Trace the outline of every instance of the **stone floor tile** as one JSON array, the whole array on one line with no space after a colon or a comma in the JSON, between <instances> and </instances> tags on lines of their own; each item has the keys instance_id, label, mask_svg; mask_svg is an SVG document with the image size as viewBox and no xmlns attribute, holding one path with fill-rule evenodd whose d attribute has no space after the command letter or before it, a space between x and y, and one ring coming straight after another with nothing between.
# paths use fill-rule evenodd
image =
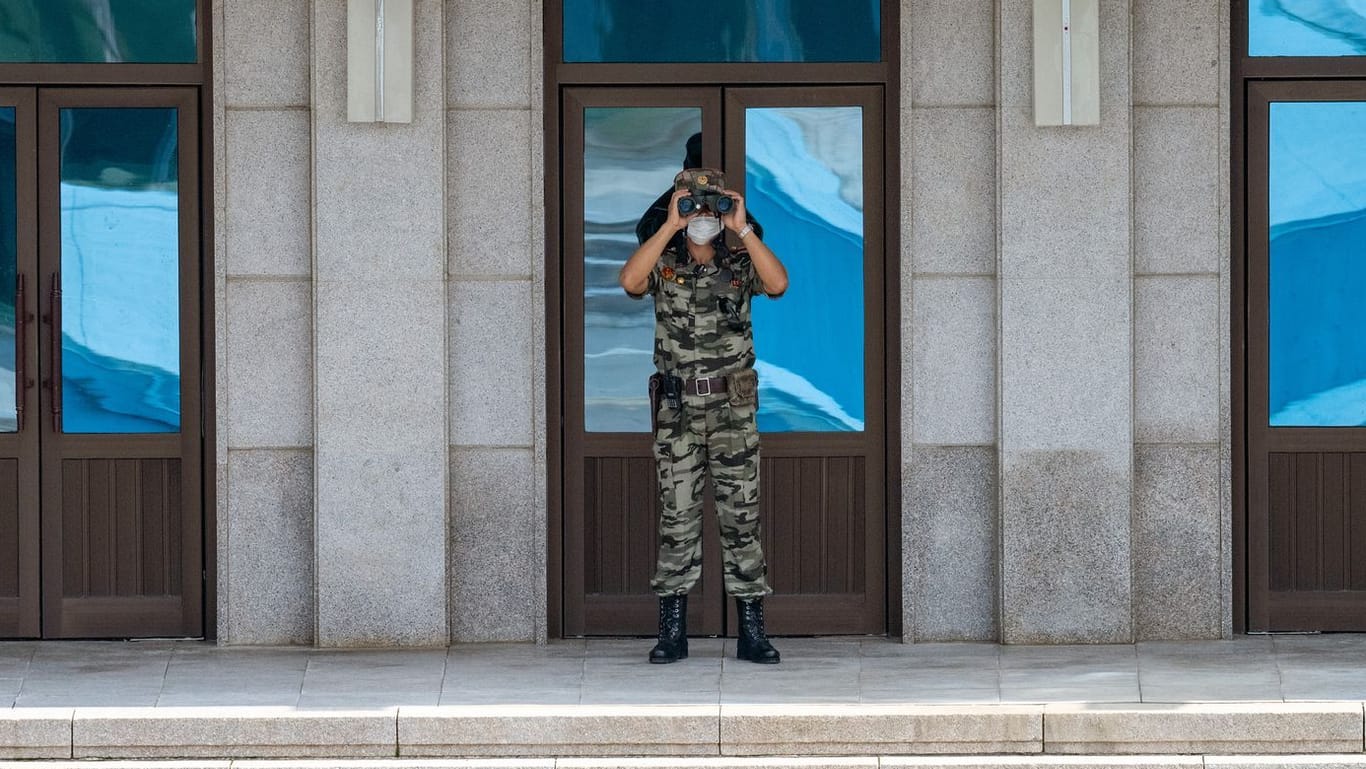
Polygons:
<instances>
[{"instance_id":1,"label":"stone floor tile","mask_svg":"<svg viewBox=\"0 0 1366 769\"><path fill-rule=\"evenodd\" d=\"M1270 640L1278 656L1297 652L1322 653L1333 651L1345 651L1366 655L1366 633L1305 633L1303 634L1281 634L1262 636Z\"/></svg>"},{"instance_id":2,"label":"stone floor tile","mask_svg":"<svg viewBox=\"0 0 1366 769\"><path fill-rule=\"evenodd\" d=\"M602 690L593 690L585 689L580 696L579 703L585 705L616 705L620 704L651 705L715 705L720 703L720 696L716 688L706 689L675 689L663 691L654 690L632 691L628 689Z\"/></svg>"},{"instance_id":3,"label":"stone floor tile","mask_svg":"<svg viewBox=\"0 0 1366 769\"><path fill-rule=\"evenodd\" d=\"M21 677L26 674L36 647L33 642L9 642L0 644L0 677Z\"/></svg>"},{"instance_id":4,"label":"stone floor tile","mask_svg":"<svg viewBox=\"0 0 1366 769\"><path fill-rule=\"evenodd\" d=\"M72 690L64 693L49 693L31 694L23 692L16 698L13 707L18 708L38 707L43 708L106 707L154 707L160 694L156 691L143 691L139 692L96 690Z\"/></svg>"},{"instance_id":5,"label":"stone floor tile","mask_svg":"<svg viewBox=\"0 0 1366 769\"><path fill-rule=\"evenodd\" d=\"M909 658L931 663L937 660L975 660L979 663L990 659L994 665L1000 654L1000 648L997 644L973 642L935 643L902 643L896 639L868 638L860 641L860 653L865 658Z\"/></svg>"},{"instance_id":6,"label":"stone floor tile","mask_svg":"<svg viewBox=\"0 0 1366 769\"><path fill-rule=\"evenodd\" d=\"M299 700L300 694L297 690L290 692L199 691L183 692L162 692L154 704L158 707L295 707Z\"/></svg>"},{"instance_id":7,"label":"stone floor tile","mask_svg":"<svg viewBox=\"0 0 1366 769\"><path fill-rule=\"evenodd\" d=\"M1355 668L1329 667L1314 670L1300 669L1283 670L1281 676L1281 692L1286 701L1341 700L1366 700L1366 670L1361 669L1360 664Z\"/></svg>"},{"instance_id":8,"label":"stone floor tile","mask_svg":"<svg viewBox=\"0 0 1366 769\"><path fill-rule=\"evenodd\" d=\"M369 694L354 694L312 693L306 691L300 695L295 707L300 710L374 710L398 707L435 706L439 704L441 695L439 691L421 692L380 692Z\"/></svg>"},{"instance_id":9,"label":"stone floor tile","mask_svg":"<svg viewBox=\"0 0 1366 769\"><path fill-rule=\"evenodd\" d=\"M439 703L442 706L479 705L483 704L494 705L569 705L578 704L581 699L581 690L577 687L570 689L562 688L477 690L465 691L442 691Z\"/></svg>"},{"instance_id":10,"label":"stone floor tile","mask_svg":"<svg viewBox=\"0 0 1366 769\"><path fill-rule=\"evenodd\" d=\"M1264 657L1271 658L1275 653L1272 636L1262 635L1260 636L1237 636L1231 639L1190 641L1145 641L1134 644L1139 659L1164 657L1187 658L1213 656Z\"/></svg>"},{"instance_id":11,"label":"stone floor tile","mask_svg":"<svg viewBox=\"0 0 1366 769\"><path fill-rule=\"evenodd\" d=\"M1155 684L1144 682L1140 694L1142 703L1173 704L1192 702L1278 702L1283 701L1281 686L1254 683L1247 685L1228 683L1215 688L1200 684L1175 683Z\"/></svg>"},{"instance_id":12,"label":"stone floor tile","mask_svg":"<svg viewBox=\"0 0 1366 769\"><path fill-rule=\"evenodd\" d=\"M899 687L872 687L865 685L860 692L860 702L869 703L880 703L937 704L1000 704L1000 691L996 687L986 688L954 687L933 688L929 687L910 689Z\"/></svg>"}]
</instances>

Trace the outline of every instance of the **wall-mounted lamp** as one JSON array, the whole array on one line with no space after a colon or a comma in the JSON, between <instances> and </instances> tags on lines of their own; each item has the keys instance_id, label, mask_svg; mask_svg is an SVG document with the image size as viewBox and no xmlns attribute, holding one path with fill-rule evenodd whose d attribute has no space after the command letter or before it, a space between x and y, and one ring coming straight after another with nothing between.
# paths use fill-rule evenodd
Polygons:
<instances>
[{"instance_id":1,"label":"wall-mounted lamp","mask_svg":"<svg viewBox=\"0 0 1366 769\"><path fill-rule=\"evenodd\" d=\"M408 123L412 121L414 66L413 52L414 26L413 0L347 0L347 72L348 122L389 122Z\"/></svg>"},{"instance_id":2,"label":"wall-mounted lamp","mask_svg":"<svg viewBox=\"0 0 1366 769\"><path fill-rule=\"evenodd\" d=\"M1033 19L1034 49L1034 93L1035 123L1039 126L1074 125L1098 125L1100 116L1099 49L1099 0L1034 0Z\"/></svg>"}]
</instances>

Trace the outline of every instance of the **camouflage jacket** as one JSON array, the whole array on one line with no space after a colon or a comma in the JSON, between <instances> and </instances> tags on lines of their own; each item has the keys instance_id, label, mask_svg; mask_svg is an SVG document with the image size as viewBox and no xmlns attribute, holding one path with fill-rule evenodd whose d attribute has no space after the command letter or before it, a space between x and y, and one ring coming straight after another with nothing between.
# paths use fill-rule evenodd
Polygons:
<instances>
[{"instance_id":1,"label":"camouflage jacket","mask_svg":"<svg viewBox=\"0 0 1366 769\"><path fill-rule=\"evenodd\" d=\"M762 289L747 251L719 251L716 259L704 266L678 257L674 250L666 250L649 275L647 293L655 298L655 320L654 363L659 372L687 378L713 377L737 370L752 368L755 360L750 312L751 298Z\"/></svg>"}]
</instances>

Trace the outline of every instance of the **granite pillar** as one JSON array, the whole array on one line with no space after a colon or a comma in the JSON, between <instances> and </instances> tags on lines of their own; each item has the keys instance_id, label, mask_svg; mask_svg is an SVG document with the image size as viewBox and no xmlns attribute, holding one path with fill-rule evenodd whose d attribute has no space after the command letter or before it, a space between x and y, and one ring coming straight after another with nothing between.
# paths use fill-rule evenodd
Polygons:
<instances>
[{"instance_id":1,"label":"granite pillar","mask_svg":"<svg viewBox=\"0 0 1366 769\"><path fill-rule=\"evenodd\" d=\"M311 11L308 0L222 0L214 3L214 201L216 422L218 639L225 644L311 644L314 637L313 455L310 138L309 36Z\"/></svg>"},{"instance_id":2,"label":"granite pillar","mask_svg":"<svg viewBox=\"0 0 1366 769\"><path fill-rule=\"evenodd\" d=\"M314 213L314 341L315 347L317 642L320 646L440 645L447 643L446 562L448 447L447 434L445 156L444 12L442 0L416 0L414 116L410 124L355 124L346 122L346 2L314 0L312 38Z\"/></svg>"},{"instance_id":3,"label":"granite pillar","mask_svg":"<svg viewBox=\"0 0 1366 769\"><path fill-rule=\"evenodd\" d=\"M1035 127L1032 102L1032 3L1001 0L998 13L1000 263L998 289L1000 401L1001 628L1006 643L1103 643L1132 641L1131 516L1133 477L1132 293L1130 0L1100 0L1101 116L1099 127Z\"/></svg>"},{"instance_id":4,"label":"granite pillar","mask_svg":"<svg viewBox=\"0 0 1366 769\"><path fill-rule=\"evenodd\" d=\"M994 76L995 0L905 0L902 4L902 250L902 422L901 429L903 637L909 641L996 640L998 633L996 438L997 429L996 384L996 102Z\"/></svg>"}]
</instances>

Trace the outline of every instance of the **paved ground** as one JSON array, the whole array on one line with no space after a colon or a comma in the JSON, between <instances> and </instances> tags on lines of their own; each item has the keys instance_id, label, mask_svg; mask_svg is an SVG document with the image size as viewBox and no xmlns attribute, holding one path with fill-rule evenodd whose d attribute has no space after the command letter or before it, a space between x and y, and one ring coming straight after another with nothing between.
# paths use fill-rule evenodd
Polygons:
<instances>
[{"instance_id":1,"label":"paved ground","mask_svg":"<svg viewBox=\"0 0 1366 769\"><path fill-rule=\"evenodd\" d=\"M694 639L689 660L661 667L645 663L650 640L557 641L548 645L465 645L433 650L342 651L294 648L221 648L201 642L0 642L0 707L282 706L303 709L353 709L399 706L501 703L576 704L890 703L924 704L1293 701L1366 701L1366 635L1243 636L1227 641L1098 646L1034 647L963 644L906 645L883 639L778 639L785 662L773 667L734 660L733 641Z\"/></svg>"}]
</instances>

